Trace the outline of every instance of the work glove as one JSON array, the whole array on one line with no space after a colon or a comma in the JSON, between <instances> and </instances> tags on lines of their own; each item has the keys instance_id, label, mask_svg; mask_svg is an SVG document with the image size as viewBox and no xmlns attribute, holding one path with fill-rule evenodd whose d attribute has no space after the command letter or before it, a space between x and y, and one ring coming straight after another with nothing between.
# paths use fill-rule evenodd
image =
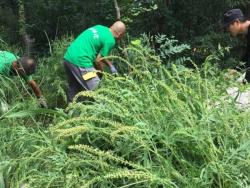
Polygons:
<instances>
[{"instance_id":1,"label":"work glove","mask_svg":"<svg viewBox=\"0 0 250 188\"><path fill-rule=\"evenodd\" d=\"M42 96L38 99L41 109L42 108L48 108L47 102L45 98Z\"/></svg>"},{"instance_id":2,"label":"work glove","mask_svg":"<svg viewBox=\"0 0 250 188\"><path fill-rule=\"evenodd\" d=\"M113 74L117 74L118 72L114 65L111 65L110 68L111 73Z\"/></svg>"}]
</instances>

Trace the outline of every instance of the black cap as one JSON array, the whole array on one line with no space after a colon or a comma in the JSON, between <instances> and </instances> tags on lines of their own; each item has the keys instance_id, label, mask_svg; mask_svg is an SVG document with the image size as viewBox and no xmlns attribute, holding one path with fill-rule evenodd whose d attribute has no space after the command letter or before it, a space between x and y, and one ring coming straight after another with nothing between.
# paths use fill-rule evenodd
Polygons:
<instances>
[{"instance_id":1,"label":"black cap","mask_svg":"<svg viewBox=\"0 0 250 188\"><path fill-rule=\"evenodd\" d=\"M230 24L234 22L235 20L240 19L238 20L243 20L244 18L244 16L241 10L239 9L234 9L227 11L224 15L224 19L223 28L226 29L228 28Z\"/></svg>"}]
</instances>

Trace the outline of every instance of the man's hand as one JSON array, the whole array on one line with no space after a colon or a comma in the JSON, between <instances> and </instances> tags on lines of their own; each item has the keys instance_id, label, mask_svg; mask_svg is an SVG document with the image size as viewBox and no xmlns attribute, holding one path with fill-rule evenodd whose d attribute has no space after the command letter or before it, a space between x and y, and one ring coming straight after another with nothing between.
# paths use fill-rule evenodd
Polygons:
<instances>
[{"instance_id":1,"label":"man's hand","mask_svg":"<svg viewBox=\"0 0 250 188\"><path fill-rule=\"evenodd\" d=\"M112 74L117 74L118 72L114 65L113 66L112 62L107 59L103 58L99 53L95 61L97 68L98 69L102 71L103 71L103 63L104 63L109 66L110 70Z\"/></svg>"},{"instance_id":2,"label":"man's hand","mask_svg":"<svg viewBox=\"0 0 250 188\"><path fill-rule=\"evenodd\" d=\"M48 108L48 106L46 100L42 95L38 100L41 107L42 108Z\"/></svg>"},{"instance_id":3,"label":"man's hand","mask_svg":"<svg viewBox=\"0 0 250 188\"><path fill-rule=\"evenodd\" d=\"M113 64L110 66L110 70L112 74L117 74L118 72L114 65Z\"/></svg>"}]
</instances>

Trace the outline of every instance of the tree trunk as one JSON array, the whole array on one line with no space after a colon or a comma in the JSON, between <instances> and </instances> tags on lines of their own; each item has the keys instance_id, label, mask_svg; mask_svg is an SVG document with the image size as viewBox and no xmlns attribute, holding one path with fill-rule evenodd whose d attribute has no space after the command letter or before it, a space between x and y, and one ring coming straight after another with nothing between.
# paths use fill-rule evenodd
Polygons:
<instances>
[{"instance_id":1,"label":"tree trunk","mask_svg":"<svg viewBox=\"0 0 250 188\"><path fill-rule=\"evenodd\" d=\"M116 18L117 20L121 20L120 8L119 7L117 0L114 0L114 3L116 11Z\"/></svg>"},{"instance_id":2,"label":"tree trunk","mask_svg":"<svg viewBox=\"0 0 250 188\"><path fill-rule=\"evenodd\" d=\"M19 35L21 36L25 50L24 56L28 56L29 58L30 54L31 48L33 40L32 41L26 30L26 25L25 12L23 0L18 0L18 13L19 19L18 17L19 27Z\"/></svg>"}]
</instances>

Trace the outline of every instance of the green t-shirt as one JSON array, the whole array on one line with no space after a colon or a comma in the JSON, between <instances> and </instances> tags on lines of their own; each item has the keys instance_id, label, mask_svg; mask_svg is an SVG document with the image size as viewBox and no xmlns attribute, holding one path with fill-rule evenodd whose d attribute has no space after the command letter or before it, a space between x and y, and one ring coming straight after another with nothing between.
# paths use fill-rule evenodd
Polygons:
<instances>
[{"instance_id":1,"label":"green t-shirt","mask_svg":"<svg viewBox=\"0 0 250 188\"><path fill-rule=\"evenodd\" d=\"M15 54L5 51L0 51L0 74L4 75L5 76L10 76L12 64L13 62L18 61L16 60L20 57L13 55ZM33 80L32 79L32 77L30 76L26 76L23 78L27 81Z\"/></svg>"},{"instance_id":2,"label":"green t-shirt","mask_svg":"<svg viewBox=\"0 0 250 188\"><path fill-rule=\"evenodd\" d=\"M70 63L71 63L80 67L83 67L88 68L93 67L93 63L95 60L98 54L100 53L102 57L104 57L108 56L115 44L115 39L112 34L109 28L101 25L97 25L95 26L90 28L86 30L77 37L68 48L64 57L64 59Z\"/></svg>"}]
</instances>

